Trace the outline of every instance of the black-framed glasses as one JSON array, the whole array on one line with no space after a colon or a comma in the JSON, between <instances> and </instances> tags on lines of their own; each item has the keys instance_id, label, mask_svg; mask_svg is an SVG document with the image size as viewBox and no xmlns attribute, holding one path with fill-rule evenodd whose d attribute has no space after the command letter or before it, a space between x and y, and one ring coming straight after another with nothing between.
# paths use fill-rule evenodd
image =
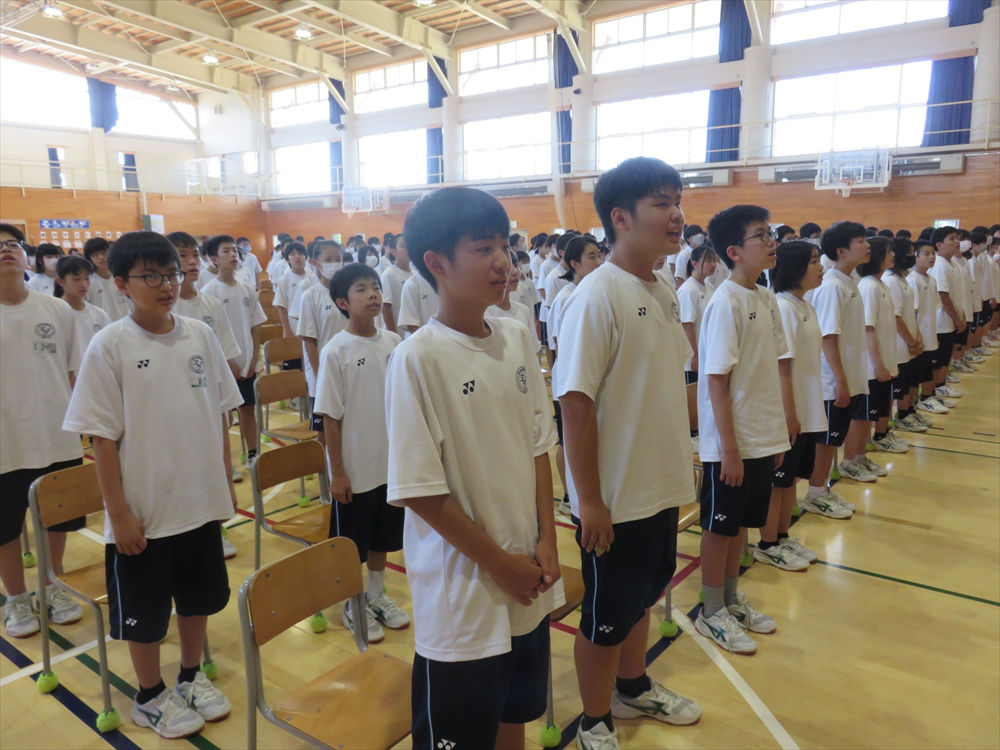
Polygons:
<instances>
[{"instance_id":1,"label":"black-framed glasses","mask_svg":"<svg viewBox=\"0 0 1000 750\"><path fill-rule=\"evenodd\" d=\"M3 248L13 250L22 249L23 245L15 239L9 239L11 240L6 240L1 243Z\"/></svg>"},{"instance_id":2,"label":"black-framed glasses","mask_svg":"<svg viewBox=\"0 0 1000 750\"><path fill-rule=\"evenodd\" d=\"M765 244L771 244L775 242L775 239L770 230L763 230L742 240L738 244L742 246L748 240L758 239Z\"/></svg>"},{"instance_id":3,"label":"black-framed glasses","mask_svg":"<svg viewBox=\"0 0 1000 750\"><path fill-rule=\"evenodd\" d=\"M173 286L178 286L182 284L187 273L181 271L177 271L165 274L153 271L148 271L140 275L130 275L126 278L133 279L142 279L147 286L151 288L160 288L166 282Z\"/></svg>"}]
</instances>

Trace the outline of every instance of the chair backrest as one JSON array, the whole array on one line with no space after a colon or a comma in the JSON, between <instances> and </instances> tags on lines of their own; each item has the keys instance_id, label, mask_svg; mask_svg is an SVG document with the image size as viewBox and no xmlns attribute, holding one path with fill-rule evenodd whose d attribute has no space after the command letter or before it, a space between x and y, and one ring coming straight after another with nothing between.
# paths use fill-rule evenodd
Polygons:
<instances>
[{"instance_id":1,"label":"chair backrest","mask_svg":"<svg viewBox=\"0 0 1000 750\"><path fill-rule=\"evenodd\" d=\"M308 391L304 373L300 370L295 369L275 372L258 376L255 382L255 393L257 402L261 404L271 404L280 401L308 395Z\"/></svg>"},{"instance_id":2,"label":"chair backrest","mask_svg":"<svg viewBox=\"0 0 1000 750\"><path fill-rule=\"evenodd\" d=\"M362 592L361 567L357 548L353 541L344 537L335 537L296 552L262 568L248 578L245 584L249 612L256 646L261 646L293 625L335 604Z\"/></svg>"},{"instance_id":3,"label":"chair backrest","mask_svg":"<svg viewBox=\"0 0 1000 750\"><path fill-rule=\"evenodd\" d=\"M34 481L31 487L37 499L40 520L43 526L48 527L92 513L104 510L102 495L97 478L96 466L92 461L81 465L46 474Z\"/></svg>"},{"instance_id":4,"label":"chair backrest","mask_svg":"<svg viewBox=\"0 0 1000 750\"><path fill-rule=\"evenodd\" d=\"M258 329L258 335L261 346L272 340L282 338L283 332L280 324L261 324Z\"/></svg>"},{"instance_id":5,"label":"chair backrest","mask_svg":"<svg viewBox=\"0 0 1000 750\"><path fill-rule=\"evenodd\" d=\"M324 447L316 440L307 440L294 443L259 454L253 465L253 470L256 474L258 490L262 491L287 481L316 474L325 474L326 469Z\"/></svg>"},{"instance_id":6,"label":"chair backrest","mask_svg":"<svg viewBox=\"0 0 1000 750\"><path fill-rule=\"evenodd\" d=\"M271 364L278 364L287 360L299 359L303 356L302 347L302 341L295 337L288 337L286 338L276 338L266 342L263 349L265 361Z\"/></svg>"},{"instance_id":7,"label":"chair backrest","mask_svg":"<svg viewBox=\"0 0 1000 750\"><path fill-rule=\"evenodd\" d=\"M273 305L273 301L276 293L270 289L262 289L259 293L259 301L262 307L265 308Z\"/></svg>"},{"instance_id":8,"label":"chair backrest","mask_svg":"<svg viewBox=\"0 0 1000 750\"><path fill-rule=\"evenodd\" d=\"M260 279L259 286L260 291L273 291L273 284L269 278Z\"/></svg>"},{"instance_id":9,"label":"chair backrest","mask_svg":"<svg viewBox=\"0 0 1000 750\"><path fill-rule=\"evenodd\" d=\"M280 314L276 308L272 306L263 307L267 322L271 324L278 324L280 328L281 319Z\"/></svg>"}]
</instances>

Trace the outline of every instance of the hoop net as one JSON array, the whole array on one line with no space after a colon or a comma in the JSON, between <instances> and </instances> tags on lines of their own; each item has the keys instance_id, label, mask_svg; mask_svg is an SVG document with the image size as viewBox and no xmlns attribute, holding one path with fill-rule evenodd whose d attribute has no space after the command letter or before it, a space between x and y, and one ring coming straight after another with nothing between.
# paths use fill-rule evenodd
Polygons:
<instances>
[{"instance_id":1,"label":"hoop net","mask_svg":"<svg viewBox=\"0 0 1000 750\"><path fill-rule=\"evenodd\" d=\"M855 179L846 179L846 178L839 181L840 185L837 191L845 198L849 197L852 189L857 182Z\"/></svg>"}]
</instances>

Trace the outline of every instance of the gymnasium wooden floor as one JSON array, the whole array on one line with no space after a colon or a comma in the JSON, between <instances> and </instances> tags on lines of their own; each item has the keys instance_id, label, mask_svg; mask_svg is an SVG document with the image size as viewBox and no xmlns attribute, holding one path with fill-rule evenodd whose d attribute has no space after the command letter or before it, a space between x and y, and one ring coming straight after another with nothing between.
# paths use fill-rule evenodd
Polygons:
<instances>
[{"instance_id":1,"label":"gymnasium wooden floor","mask_svg":"<svg viewBox=\"0 0 1000 750\"><path fill-rule=\"evenodd\" d=\"M785 572L757 563L745 573L742 586L759 608L778 619L778 633L758 637L759 651L754 657L728 656L687 628L673 641L662 640L655 626L665 614L658 605L649 637L649 672L671 688L699 701L705 713L693 727L672 728L649 720L618 722L622 747L629 750L675 748L1000 748L1000 356L995 356L958 386L966 392L958 408L923 436L910 436L915 446L904 456L877 455L890 466L890 476L873 486L841 481L836 490L859 507L853 520L838 521L807 514L792 531L821 556L807 573ZM122 717L122 730L101 737L92 726L100 701L92 615L71 626L53 628L53 656L65 655L55 667L62 685L53 695L38 695L30 671L40 659L41 638L2 640L0 652L0 748L181 748L191 745L202 750L245 747L245 692L235 591L253 566L252 523L242 516L231 523L230 537L241 551L229 564L233 597L226 611L209 621L213 654L222 669L217 683L234 703L233 716L187 741L166 741L134 726L128 718L136 682L123 645L109 645L113 700ZM355 650L335 610L326 633L313 635L305 621L264 648L265 680L272 697L321 673ZM557 722L565 729L580 713L572 656L573 631L579 616L575 611L551 630ZM682 624L696 613L699 584L697 528L681 533L672 602ZM86 533L72 535L67 554L68 567L101 554L99 517L93 516ZM268 498L268 515L276 519L296 512L297 485L290 483ZM412 630L390 632L375 648L409 660L412 654ZM401 554L393 557L386 584L397 601L408 608L409 598ZM261 748L293 748L306 746L264 721L259 722ZM564 522L559 527L562 562L579 567L572 529ZM163 650L165 678L172 685L179 655L173 626ZM265 534L263 559L270 562L299 547ZM251 508L249 478L237 487L242 508ZM537 748L541 721L528 728L528 746ZM315 480L306 488L315 496Z\"/></svg>"}]
</instances>

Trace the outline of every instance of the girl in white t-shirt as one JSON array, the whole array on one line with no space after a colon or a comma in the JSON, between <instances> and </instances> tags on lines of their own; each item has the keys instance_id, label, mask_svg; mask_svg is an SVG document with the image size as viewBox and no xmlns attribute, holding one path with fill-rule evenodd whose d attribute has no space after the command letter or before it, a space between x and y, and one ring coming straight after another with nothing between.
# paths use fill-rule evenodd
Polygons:
<instances>
[{"instance_id":1,"label":"girl in white t-shirt","mask_svg":"<svg viewBox=\"0 0 1000 750\"><path fill-rule=\"evenodd\" d=\"M57 277L54 296L63 298L73 311L75 344L82 356L94 335L112 321L104 310L84 300L89 289L91 274L95 269L93 265L81 255L59 257L56 267Z\"/></svg>"},{"instance_id":2,"label":"girl in white t-shirt","mask_svg":"<svg viewBox=\"0 0 1000 750\"><path fill-rule=\"evenodd\" d=\"M893 266L883 274L882 279L889 291L893 306L897 336L896 357L899 372L893 383L893 396L897 400L898 412L895 422L898 429L911 432L926 432L928 428L919 418L914 408L920 376L919 368L920 356L924 350L921 333L917 323L917 302L914 289L908 282L907 276L914 267L916 259L913 243L905 237L895 237L892 248Z\"/></svg>"},{"instance_id":3,"label":"girl in white t-shirt","mask_svg":"<svg viewBox=\"0 0 1000 750\"><path fill-rule=\"evenodd\" d=\"M35 274L28 282L28 288L37 292L53 296L55 290L56 270L56 264L63 255L63 251L56 245L49 243L42 243L36 250L34 270Z\"/></svg>"},{"instance_id":4,"label":"girl in white t-shirt","mask_svg":"<svg viewBox=\"0 0 1000 750\"><path fill-rule=\"evenodd\" d=\"M706 245L702 245L691 251L686 266L683 270L685 280L678 289L681 322L693 352L692 357L684 364L686 386L697 382L698 358L697 344L702 316L714 289L709 279L713 274L718 263L718 256L712 248Z\"/></svg>"}]
</instances>

